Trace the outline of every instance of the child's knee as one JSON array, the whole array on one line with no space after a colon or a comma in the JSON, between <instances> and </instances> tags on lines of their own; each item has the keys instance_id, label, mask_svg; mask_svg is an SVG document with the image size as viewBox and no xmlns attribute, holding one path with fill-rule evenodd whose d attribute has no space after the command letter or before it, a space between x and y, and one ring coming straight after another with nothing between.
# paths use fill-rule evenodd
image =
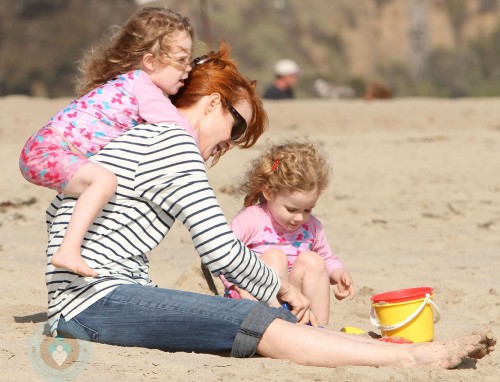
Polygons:
<instances>
[{"instance_id":1,"label":"child's knee","mask_svg":"<svg viewBox=\"0 0 500 382\"><path fill-rule=\"evenodd\" d=\"M261 259L268 265L272 264L281 265L287 265L288 263L288 259L286 254L281 250L276 248L272 248L272 249L267 250L261 255Z\"/></svg>"},{"instance_id":2,"label":"child's knee","mask_svg":"<svg viewBox=\"0 0 500 382\"><path fill-rule=\"evenodd\" d=\"M322 257L315 252L311 251L301 252L297 258L296 262L300 262L301 266L307 268L308 270L317 272L320 271L326 271L326 266L324 261Z\"/></svg>"}]
</instances>

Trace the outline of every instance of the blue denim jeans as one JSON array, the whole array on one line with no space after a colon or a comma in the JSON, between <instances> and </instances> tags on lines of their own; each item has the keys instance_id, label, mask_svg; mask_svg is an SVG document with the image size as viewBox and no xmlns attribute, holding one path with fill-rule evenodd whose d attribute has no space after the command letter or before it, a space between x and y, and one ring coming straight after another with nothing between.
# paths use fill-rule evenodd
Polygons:
<instances>
[{"instance_id":1,"label":"blue denim jeans","mask_svg":"<svg viewBox=\"0 0 500 382\"><path fill-rule=\"evenodd\" d=\"M169 351L178 351L211 353L228 352L235 357L249 357L255 354L257 346L263 334L272 321L278 318L292 322L296 322L295 316L286 310L279 308L271 308L262 303L248 300L237 300L182 291L136 285L121 285L107 295L67 322L61 317L57 330L59 336L69 336L84 340L115 345L154 348Z\"/></svg>"}]
</instances>

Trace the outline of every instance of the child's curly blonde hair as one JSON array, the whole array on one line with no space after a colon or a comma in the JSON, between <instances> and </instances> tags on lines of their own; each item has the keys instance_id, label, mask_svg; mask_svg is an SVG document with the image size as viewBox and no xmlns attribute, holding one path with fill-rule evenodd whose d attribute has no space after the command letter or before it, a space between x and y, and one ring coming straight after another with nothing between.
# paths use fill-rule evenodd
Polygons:
<instances>
[{"instance_id":1,"label":"child's curly blonde hair","mask_svg":"<svg viewBox=\"0 0 500 382\"><path fill-rule=\"evenodd\" d=\"M300 142L294 141L286 141L285 143L272 145L265 150L259 157L251 162L251 166L245 177L236 190L236 195L245 195L244 202L245 207L260 203L266 200L263 194L264 189L273 196L288 194L295 192L309 192L315 190L320 194L328 187L331 175L331 168L326 159L325 155L320 152L318 145L307 141Z\"/></svg>"},{"instance_id":2,"label":"child's curly blonde hair","mask_svg":"<svg viewBox=\"0 0 500 382\"><path fill-rule=\"evenodd\" d=\"M167 56L177 32L186 32L193 40L194 36L194 30L189 19L174 11L163 7L146 7L139 10L111 37L109 46L104 46L89 50L79 64L80 77L76 84L76 93L81 96L121 74L140 68L143 56L147 53L151 53L159 62L177 65Z\"/></svg>"}]
</instances>

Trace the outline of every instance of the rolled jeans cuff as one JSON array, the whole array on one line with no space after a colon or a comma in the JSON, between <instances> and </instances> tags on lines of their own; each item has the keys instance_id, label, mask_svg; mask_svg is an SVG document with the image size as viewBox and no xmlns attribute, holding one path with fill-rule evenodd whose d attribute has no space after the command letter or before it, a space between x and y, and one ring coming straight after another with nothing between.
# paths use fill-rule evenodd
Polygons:
<instances>
[{"instance_id":1,"label":"rolled jeans cuff","mask_svg":"<svg viewBox=\"0 0 500 382\"><path fill-rule=\"evenodd\" d=\"M252 357L256 352L258 344L264 333L272 322L278 318L295 324L297 321L296 317L290 312L281 308L271 308L263 303L258 303L250 312L242 322L240 327L237 332L231 352L231 357L243 358Z\"/></svg>"}]
</instances>

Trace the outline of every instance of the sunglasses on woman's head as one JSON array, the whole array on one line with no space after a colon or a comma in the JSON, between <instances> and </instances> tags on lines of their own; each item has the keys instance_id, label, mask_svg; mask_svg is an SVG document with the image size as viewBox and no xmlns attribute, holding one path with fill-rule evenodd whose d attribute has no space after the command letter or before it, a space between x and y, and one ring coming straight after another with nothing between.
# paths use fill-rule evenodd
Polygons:
<instances>
[{"instance_id":1,"label":"sunglasses on woman's head","mask_svg":"<svg viewBox=\"0 0 500 382\"><path fill-rule=\"evenodd\" d=\"M216 52L212 51L207 54L196 58L191 62L191 67L194 68L195 66L203 64L209 62L215 58L211 57L211 56Z\"/></svg>"}]
</instances>

